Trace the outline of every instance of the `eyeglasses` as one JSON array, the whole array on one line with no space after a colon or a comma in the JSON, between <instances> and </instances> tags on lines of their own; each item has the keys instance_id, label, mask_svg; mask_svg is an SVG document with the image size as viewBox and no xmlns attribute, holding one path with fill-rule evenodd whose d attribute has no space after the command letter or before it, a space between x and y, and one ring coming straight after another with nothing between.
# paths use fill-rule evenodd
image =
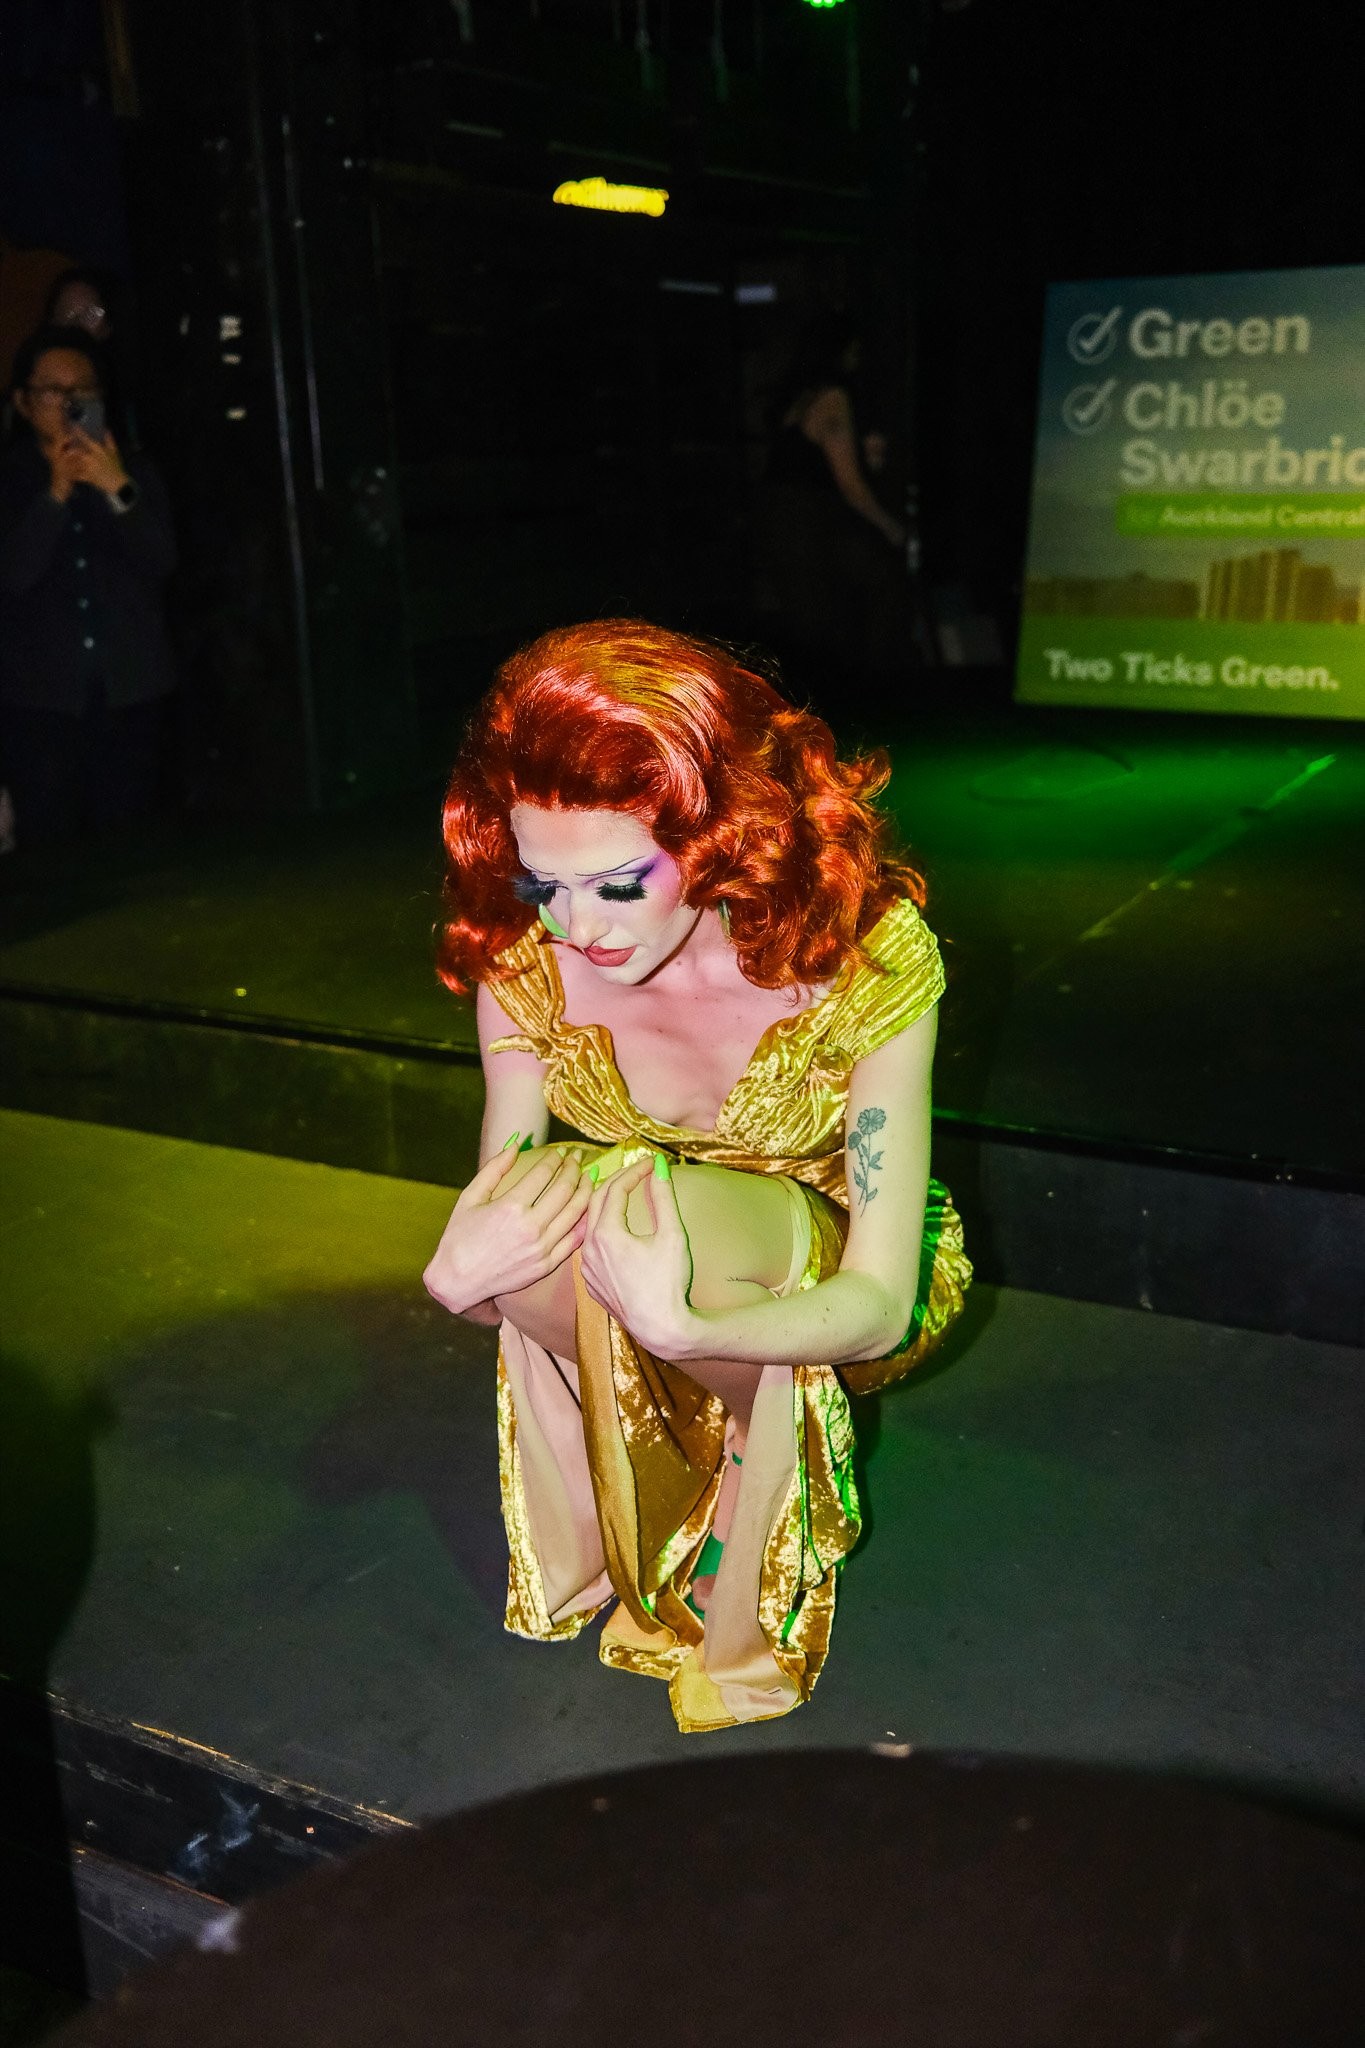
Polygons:
<instances>
[{"instance_id":1,"label":"eyeglasses","mask_svg":"<svg viewBox=\"0 0 1365 2048\"><path fill-rule=\"evenodd\" d=\"M45 385L30 385L25 387L32 402L37 405L47 406L66 401L74 400L84 404L98 399L103 395L98 388L49 384Z\"/></svg>"}]
</instances>

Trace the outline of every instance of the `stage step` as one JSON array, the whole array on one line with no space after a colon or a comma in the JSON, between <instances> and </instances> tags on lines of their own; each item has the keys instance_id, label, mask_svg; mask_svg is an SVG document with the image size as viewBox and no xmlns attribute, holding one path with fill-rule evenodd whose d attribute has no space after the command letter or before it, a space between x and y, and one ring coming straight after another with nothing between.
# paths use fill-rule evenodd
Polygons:
<instances>
[{"instance_id":1,"label":"stage step","mask_svg":"<svg viewBox=\"0 0 1365 2048\"><path fill-rule=\"evenodd\" d=\"M125 1926L194 1931L209 1908L372 1830L547 1783L688 1754L661 1689L601 1668L592 1637L540 1647L504 1632L507 1555L498 1502L494 1332L448 1316L426 1297L419 1277L449 1208L444 1188L61 1119L0 1113L0 1221L5 1359L0 1381L0 1518L24 1598L10 1603L7 1666L56 1718L37 1729L88 1899L121 1897ZM833 1655L809 1706L792 1719L706 1737L707 1754L890 1742L1188 1769L1358 1808L1355 1621L1360 1507L1347 1445L1359 1439L1365 1386L1357 1351L982 1285L940 1360L855 1416L869 1538L844 1573Z\"/></svg>"},{"instance_id":2,"label":"stage step","mask_svg":"<svg viewBox=\"0 0 1365 2048\"><path fill-rule=\"evenodd\" d=\"M210 1949L230 1938L232 1908L324 1861L342 1856L408 1823L251 1769L196 1743L47 1694L0 1681L0 1738L12 1791L0 1823L0 1854L10 1906L4 1941L8 1961L39 1979L96 1997L108 1995L132 1970L188 1941Z\"/></svg>"},{"instance_id":3,"label":"stage step","mask_svg":"<svg viewBox=\"0 0 1365 2048\"><path fill-rule=\"evenodd\" d=\"M0 984L0 1106L451 1186L462 1185L476 1162L483 1098L481 1071L471 1023L467 1044L355 1030L305 1022Z\"/></svg>"},{"instance_id":4,"label":"stage step","mask_svg":"<svg viewBox=\"0 0 1365 2048\"><path fill-rule=\"evenodd\" d=\"M935 1170L955 1192L980 1277L996 1284L1348 1344L1365 1344L1365 1178L1005 1126L941 1111L935 1122ZM0 1106L458 1188L474 1169L484 1094L475 1045L0 984Z\"/></svg>"}]
</instances>

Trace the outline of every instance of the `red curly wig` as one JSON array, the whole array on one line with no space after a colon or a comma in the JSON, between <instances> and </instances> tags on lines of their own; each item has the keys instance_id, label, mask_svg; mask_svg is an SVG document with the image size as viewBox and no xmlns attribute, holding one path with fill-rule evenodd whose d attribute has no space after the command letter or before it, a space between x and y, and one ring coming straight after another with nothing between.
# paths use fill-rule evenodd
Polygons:
<instances>
[{"instance_id":1,"label":"red curly wig","mask_svg":"<svg viewBox=\"0 0 1365 2048\"><path fill-rule=\"evenodd\" d=\"M518 801L547 808L630 811L680 866L686 901L703 907L725 901L742 974L759 987L820 984L861 953L860 939L895 900L924 901L923 878L885 849L886 825L871 803L890 778L889 758L880 750L840 763L826 722L789 704L765 678L722 647L637 620L613 619L551 631L510 657L475 714L448 788L443 817L447 868L437 971L454 991L501 977L498 957L536 918L511 888L521 868L508 816Z\"/></svg>"}]
</instances>

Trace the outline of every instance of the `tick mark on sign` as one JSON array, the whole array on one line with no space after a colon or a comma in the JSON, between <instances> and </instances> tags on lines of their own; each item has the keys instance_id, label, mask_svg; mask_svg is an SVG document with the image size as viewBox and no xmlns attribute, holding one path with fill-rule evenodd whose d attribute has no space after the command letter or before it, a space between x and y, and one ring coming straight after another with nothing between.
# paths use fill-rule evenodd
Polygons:
<instances>
[{"instance_id":1,"label":"tick mark on sign","mask_svg":"<svg viewBox=\"0 0 1365 2048\"><path fill-rule=\"evenodd\" d=\"M1092 364L1104 360L1112 353L1122 312L1122 306L1116 306L1107 314L1092 313L1082 316L1072 325L1067 338L1068 350L1076 361L1083 364Z\"/></svg>"}]
</instances>

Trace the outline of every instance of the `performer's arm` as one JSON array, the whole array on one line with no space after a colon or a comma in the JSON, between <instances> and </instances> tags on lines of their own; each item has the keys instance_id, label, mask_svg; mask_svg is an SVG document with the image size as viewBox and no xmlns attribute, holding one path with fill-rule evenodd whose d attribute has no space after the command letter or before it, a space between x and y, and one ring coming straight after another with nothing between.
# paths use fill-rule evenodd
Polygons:
<instances>
[{"instance_id":1,"label":"performer's arm","mask_svg":"<svg viewBox=\"0 0 1365 2048\"><path fill-rule=\"evenodd\" d=\"M558 1160L552 1152L518 1182L509 1199L495 1200L525 1141L543 1147L550 1122L544 1096L545 1065L528 1051L492 1051L492 1041L517 1029L486 985L477 990L476 1014L486 1087L479 1170L461 1195L423 1277L428 1291L449 1310L477 1323L493 1325L503 1320L494 1298L545 1276L567 1253L566 1243L576 1243L587 1196L575 1159Z\"/></svg>"},{"instance_id":2,"label":"performer's arm","mask_svg":"<svg viewBox=\"0 0 1365 2048\"><path fill-rule=\"evenodd\" d=\"M879 530L894 547L904 545L905 530L880 503L862 473L852 410L846 393L837 386L823 393L812 405L801 430L821 448L837 490L851 509Z\"/></svg>"},{"instance_id":3,"label":"performer's arm","mask_svg":"<svg viewBox=\"0 0 1365 2048\"><path fill-rule=\"evenodd\" d=\"M820 1361L843 1364L884 1356L904 1338L914 1309L929 1172L930 1078L937 1020L933 1010L857 1066L850 1084L845 1161L851 1226L838 1272L802 1293L721 1311L694 1311L684 1299L691 1256L672 1188L656 1179L650 1183L657 1237L617 1241L615 1255L636 1264L631 1308L621 1320L646 1348L667 1359L709 1358L756 1364ZM599 1213L622 1209L630 1189L647 1177L642 1169L628 1169L593 1200Z\"/></svg>"},{"instance_id":4,"label":"performer's arm","mask_svg":"<svg viewBox=\"0 0 1365 2048\"><path fill-rule=\"evenodd\" d=\"M501 1149L513 1131L536 1147L545 1144L549 1134L549 1114L545 1100L545 1065L531 1053L511 1050L491 1052L492 1041L516 1034L518 1029L487 984L479 984L476 993L476 1021L486 1092L479 1158L482 1167Z\"/></svg>"}]
</instances>

